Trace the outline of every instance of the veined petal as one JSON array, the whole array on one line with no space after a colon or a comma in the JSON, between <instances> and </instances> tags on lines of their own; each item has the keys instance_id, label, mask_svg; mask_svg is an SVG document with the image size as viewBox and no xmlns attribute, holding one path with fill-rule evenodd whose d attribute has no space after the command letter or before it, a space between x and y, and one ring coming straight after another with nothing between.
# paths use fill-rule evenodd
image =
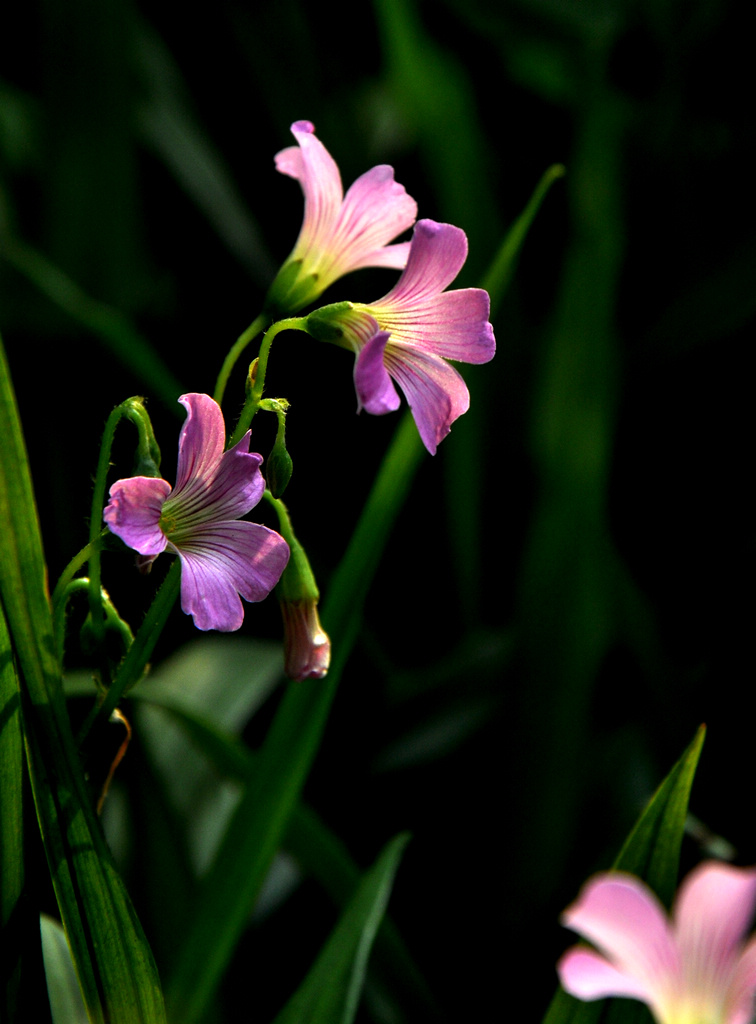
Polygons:
<instances>
[{"instance_id":1,"label":"veined petal","mask_svg":"<svg viewBox=\"0 0 756 1024\"><path fill-rule=\"evenodd\" d=\"M276 585L288 561L290 548L276 532L257 524L235 521L214 523L194 530L191 537L183 539L180 548L172 544L182 561L181 594L183 612L192 615L197 629L231 631L239 628L243 619L243 610L239 595L250 601L262 601Z\"/></svg>"},{"instance_id":2,"label":"veined petal","mask_svg":"<svg viewBox=\"0 0 756 1024\"><path fill-rule=\"evenodd\" d=\"M592 942L623 975L634 978L655 1004L666 1004L680 977L680 960L664 910L658 900L644 884L632 876L613 872L595 877L585 885L577 901L562 915L562 923Z\"/></svg>"},{"instance_id":3,"label":"veined petal","mask_svg":"<svg viewBox=\"0 0 756 1024\"><path fill-rule=\"evenodd\" d=\"M173 516L175 520L175 528L179 532L207 522L237 519L250 511L262 498L265 486L260 467L263 460L261 455L248 452L251 432L249 430L233 448L223 453L212 476L207 479L191 480L181 491L177 489L166 504L164 512L166 518Z\"/></svg>"},{"instance_id":4,"label":"veined petal","mask_svg":"<svg viewBox=\"0 0 756 1024\"><path fill-rule=\"evenodd\" d=\"M358 412L364 408L370 414L380 415L396 410L401 402L384 363L384 351L390 335L384 331L378 331L362 348L355 362L354 375L355 387L358 399Z\"/></svg>"},{"instance_id":5,"label":"veined petal","mask_svg":"<svg viewBox=\"0 0 756 1024\"><path fill-rule=\"evenodd\" d=\"M570 994L584 1000L592 1000L614 996L637 998L646 1001L649 997L648 991L638 980L615 967L597 953L584 947L577 946L566 952L557 965L557 969L562 987Z\"/></svg>"},{"instance_id":6,"label":"veined petal","mask_svg":"<svg viewBox=\"0 0 756 1024\"><path fill-rule=\"evenodd\" d=\"M674 907L674 930L687 978L698 983L702 990L723 991L727 986L737 964L740 945L752 919L756 900L756 869L747 870L716 862L706 862L691 872L682 884Z\"/></svg>"},{"instance_id":7,"label":"veined petal","mask_svg":"<svg viewBox=\"0 0 756 1024\"><path fill-rule=\"evenodd\" d=\"M188 484L200 488L207 485L216 473L225 446L225 426L222 413L217 403L207 394L190 393L181 396L178 401L187 409L187 417L180 433L177 472L175 492L184 491Z\"/></svg>"},{"instance_id":8,"label":"veined petal","mask_svg":"<svg viewBox=\"0 0 756 1024\"><path fill-rule=\"evenodd\" d=\"M395 301L369 304L368 308L383 327L391 332L395 341L404 341L440 357L475 364L490 362L495 353L495 341L492 326L489 321L490 298L484 289L471 288L448 291L427 298L413 306L405 306Z\"/></svg>"},{"instance_id":9,"label":"veined petal","mask_svg":"<svg viewBox=\"0 0 756 1024\"><path fill-rule=\"evenodd\" d=\"M384 362L388 371L404 393L412 412L422 440L429 452L435 454L438 444L449 432L452 423L469 408L469 392L460 374L450 365L438 357L404 343L394 342L393 337L384 351Z\"/></svg>"},{"instance_id":10,"label":"veined petal","mask_svg":"<svg viewBox=\"0 0 756 1024\"><path fill-rule=\"evenodd\" d=\"M275 157L276 168L281 172L299 180L304 194L305 210L301 231L291 257L300 258L313 247L320 249L328 240L339 216L343 197L343 188L338 166L325 147L316 136L314 125L307 121L298 121L290 126L299 146L285 149Z\"/></svg>"},{"instance_id":11,"label":"veined petal","mask_svg":"<svg viewBox=\"0 0 756 1024\"><path fill-rule=\"evenodd\" d=\"M407 242L386 245L381 248L359 256L355 255L352 265L353 270L367 267L384 268L402 270L406 265L411 243Z\"/></svg>"},{"instance_id":12,"label":"veined petal","mask_svg":"<svg viewBox=\"0 0 756 1024\"><path fill-rule=\"evenodd\" d=\"M171 492L170 484L161 478L134 477L116 481L109 490L110 500L103 513L103 518L111 532L122 539L127 545L143 555L155 556L165 549L167 539L158 525L165 500Z\"/></svg>"},{"instance_id":13,"label":"veined petal","mask_svg":"<svg viewBox=\"0 0 756 1024\"><path fill-rule=\"evenodd\" d=\"M439 294L456 278L467 257L468 247L466 235L462 229L449 224L439 223L429 219L421 219L415 225L411 247L406 267L398 282L390 292L375 305L379 307L395 305L411 307Z\"/></svg>"},{"instance_id":14,"label":"veined petal","mask_svg":"<svg viewBox=\"0 0 756 1024\"><path fill-rule=\"evenodd\" d=\"M393 168L387 165L378 165L358 177L346 193L338 220L329 247L334 255L334 262L339 268L339 275L362 266L373 266L375 258L380 258L380 250L395 237L414 223L417 213L417 204L406 192L405 187L395 181Z\"/></svg>"}]
</instances>

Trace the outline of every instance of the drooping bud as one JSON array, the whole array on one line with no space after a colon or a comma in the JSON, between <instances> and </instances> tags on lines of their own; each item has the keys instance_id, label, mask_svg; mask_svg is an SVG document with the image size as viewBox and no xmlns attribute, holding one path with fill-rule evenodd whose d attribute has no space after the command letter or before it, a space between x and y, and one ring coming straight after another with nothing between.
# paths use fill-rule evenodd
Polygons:
<instances>
[{"instance_id":1,"label":"drooping bud","mask_svg":"<svg viewBox=\"0 0 756 1024\"><path fill-rule=\"evenodd\" d=\"M290 559L278 585L277 592L281 608L284 628L284 665L287 676L296 681L308 679L322 679L327 674L330 663L331 651L330 639L321 626L317 610L319 593L308 559L303 547L294 534L286 508L281 500L274 500L274 504L279 520L279 528L290 547Z\"/></svg>"},{"instance_id":2,"label":"drooping bud","mask_svg":"<svg viewBox=\"0 0 756 1024\"><path fill-rule=\"evenodd\" d=\"M297 601L280 600L284 627L284 669L287 676L296 681L302 681L306 679L322 679L327 674L330 662L331 652L330 640L320 624L316 599L304 599Z\"/></svg>"}]
</instances>

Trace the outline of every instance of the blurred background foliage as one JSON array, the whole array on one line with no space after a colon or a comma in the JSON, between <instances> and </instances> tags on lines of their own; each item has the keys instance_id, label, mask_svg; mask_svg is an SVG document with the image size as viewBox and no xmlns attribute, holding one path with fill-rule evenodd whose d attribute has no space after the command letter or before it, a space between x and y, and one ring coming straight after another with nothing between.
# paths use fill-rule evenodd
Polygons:
<instances>
[{"instance_id":1,"label":"blurred background foliage","mask_svg":"<svg viewBox=\"0 0 756 1024\"><path fill-rule=\"evenodd\" d=\"M426 457L384 558L305 798L362 867L400 830L411 832L389 910L433 996L375 983L359 1019L379 1022L541 1017L555 988L554 960L568 941L556 918L590 870L610 864L640 807L704 720L709 734L691 805L700 823L685 855L693 859L710 831L725 836L742 862L756 861L756 838L746 794L752 768L752 722L744 712L752 625L753 503L747 496L754 408L746 360L756 317L756 239L749 200L754 152L750 38L736 0L377 0L359 7L291 0L219 0L208 8L119 0L37 0L17 7L0 36L0 320L25 425L52 580L83 543L100 432L111 407L132 393L146 394L171 480L180 389L210 391L226 349L258 312L266 286L297 237L302 207L298 186L273 171L273 154L290 143L289 123L307 117L340 165L345 185L374 163L389 162L425 216L460 224L469 235L470 257L458 284L481 284L507 230L550 164L565 164L531 229L509 289L495 298L496 360L468 372L473 404L434 458ZM296 470L286 498L325 592L397 419L355 418L350 358L293 333L276 342L268 391L291 399L288 439ZM115 782L106 822L160 965L169 965L175 930L191 909L191 877L179 880L167 853L186 807L159 765L175 741L153 712L144 722ZM289 850L233 960L218 1005L218 1021L242 998L256 1020L272 1019L323 943L336 913L322 887ZM122 613L138 622L146 598L128 560L109 556L104 579ZM368 301L387 291L392 276L374 270L335 285L331 297ZM279 640L278 612L273 601L249 610L239 642ZM256 746L268 704L251 720L253 697L217 722ZM197 638L189 621L176 614L161 643L160 661ZM256 422L254 447L269 451L272 426ZM231 657L212 693L222 693L239 668ZM130 437L115 456L120 475L130 473ZM228 393L228 410L242 402L241 373ZM194 851L196 872L213 831L209 832ZM201 663L205 647L177 653Z\"/></svg>"}]
</instances>

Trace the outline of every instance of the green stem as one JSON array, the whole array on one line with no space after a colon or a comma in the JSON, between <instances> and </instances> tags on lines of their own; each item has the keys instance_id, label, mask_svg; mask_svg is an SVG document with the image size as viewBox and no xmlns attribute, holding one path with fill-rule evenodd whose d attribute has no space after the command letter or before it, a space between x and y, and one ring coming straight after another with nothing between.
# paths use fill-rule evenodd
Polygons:
<instances>
[{"instance_id":1,"label":"green stem","mask_svg":"<svg viewBox=\"0 0 756 1024\"><path fill-rule=\"evenodd\" d=\"M284 330L300 330L305 331L306 317L294 317L278 321L269 327L262 340L258 357L254 383L246 400L234 432L228 443L229 448L234 446L247 431L260 405L264 388L268 360L272 343L277 334Z\"/></svg>"},{"instance_id":2,"label":"green stem","mask_svg":"<svg viewBox=\"0 0 756 1024\"><path fill-rule=\"evenodd\" d=\"M271 317L262 312L239 337L227 354L217 379L213 397L218 404L222 404L226 386L231 373L237 361L246 347L263 329Z\"/></svg>"},{"instance_id":3,"label":"green stem","mask_svg":"<svg viewBox=\"0 0 756 1024\"><path fill-rule=\"evenodd\" d=\"M124 693L140 679L149 661L155 646L179 593L181 568L179 559L176 558L159 589L130 647L101 703L94 706L77 737L79 747L93 727L99 722L107 721Z\"/></svg>"}]
</instances>

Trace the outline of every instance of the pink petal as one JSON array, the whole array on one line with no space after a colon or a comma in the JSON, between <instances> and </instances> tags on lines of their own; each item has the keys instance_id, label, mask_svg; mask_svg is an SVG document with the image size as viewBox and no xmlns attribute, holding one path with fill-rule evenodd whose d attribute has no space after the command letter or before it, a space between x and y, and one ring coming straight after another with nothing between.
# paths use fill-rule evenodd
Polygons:
<instances>
[{"instance_id":1,"label":"pink petal","mask_svg":"<svg viewBox=\"0 0 756 1024\"><path fill-rule=\"evenodd\" d=\"M352 269L357 269L363 267L372 267L402 270L406 265L410 248L410 242L403 242L384 246L362 259L355 259Z\"/></svg>"},{"instance_id":2,"label":"pink petal","mask_svg":"<svg viewBox=\"0 0 756 1024\"><path fill-rule=\"evenodd\" d=\"M159 525L164 503L171 491L170 484L161 478L134 477L116 481L109 490L110 501L104 510L103 517L111 532L122 539L127 545L143 555L155 556L164 550L167 540Z\"/></svg>"},{"instance_id":3,"label":"pink petal","mask_svg":"<svg viewBox=\"0 0 756 1024\"><path fill-rule=\"evenodd\" d=\"M181 492L191 480L192 485L200 485L215 475L225 444L225 424L219 405L207 394L190 393L180 397L179 401L187 409L187 417L180 433L177 473L175 490Z\"/></svg>"},{"instance_id":4,"label":"pink petal","mask_svg":"<svg viewBox=\"0 0 756 1024\"><path fill-rule=\"evenodd\" d=\"M655 896L642 882L632 876L614 872L597 876L585 885L577 901L562 915L562 923L593 943L624 976L634 979L655 1003L666 1003L671 989L676 985L680 971L679 957L664 910Z\"/></svg>"},{"instance_id":5,"label":"pink petal","mask_svg":"<svg viewBox=\"0 0 756 1024\"><path fill-rule=\"evenodd\" d=\"M409 307L396 302L370 304L370 308L386 329L390 330L395 341L404 341L441 357L476 364L489 362L495 354L495 341L492 326L488 320L490 308L489 294L481 289L460 289L441 293Z\"/></svg>"},{"instance_id":6,"label":"pink petal","mask_svg":"<svg viewBox=\"0 0 756 1024\"><path fill-rule=\"evenodd\" d=\"M291 125L291 130L298 142L299 156L296 156L296 147L283 150L276 156L276 166L278 170L299 180L305 197L305 211L301 231L291 258L300 258L313 244L319 248L330 236L339 214L343 197L343 189L338 166L325 147L315 135L313 123L306 121L298 121Z\"/></svg>"},{"instance_id":7,"label":"pink petal","mask_svg":"<svg viewBox=\"0 0 756 1024\"><path fill-rule=\"evenodd\" d=\"M756 937L747 944L739 958L736 969L731 982L731 987L727 1000L727 1024L750 1024L754 1015L754 995L756 991Z\"/></svg>"},{"instance_id":8,"label":"pink petal","mask_svg":"<svg viewBox=\"0 0 756 1024\"><path fill-rule=\"evenodd\" d=\"M384 364L384 351L390 335L384 331L378 331L361 349L355 362L354 379L358 400L358 412L364 408L369 414L380 415L396 410L400 404L400 400Z\"/></svg>"},{"instance_id":9,"label":"pink petal","mask_svg":"<svg viewBox=\"0 0 756 1024\"><path fill-rule=\"evenodd\" d=\"M222 522L195 529L190 538L183 539L180 548L172 544L182 561L181 594L183 612L193 615L195 626L202 630L215 629L226 632L238 629L243 620L243 609L238 594L248 601L262 601L277 584L289 558L289 545L276 533L261 525L245 522Z\"/></svg>"},{"instance_id":10,"label":"pink petal","mask_svg":"<svg viewBox=\"0 0 756 1024\"><path fill-rule=\"evenodd\" d=\"M261 499L266 485L259 469L263 460L261 455L248 452L250 437L249 430L233 448L223 453L211 476L191 479L184 488L175 490L166 507L166 516L175 508L178 529L186 529L206 522L236 519L250 511Z\"/></svg>"},{"instance_id":11,"label":"pink petal","mask_svg":"<svg viewBox=\"0 0 756 1024\"><path fill-rule=\"evenodd\" d=\"M452 423L469 408L469 392L461 376L452 366L435 356L414 348L410 344L394 343L393 336L384 353L384 363L388 371L404 393L412 412L422 440L429 452L435 454L439 443L449 432Z\"/></svg>"},{"instance_id":12,"label":"pink petal","mask_svg":"<svg viewBox=\"0 0 756 1024\"><path fill-rule=\"evenodd\" d=\"M413 224L417 214L417 204L406 192L405 187L395 181L393 168L387 165L378 165L358 177L347 192L333 237L329 244L343 273L360 267L375 266L377 259L385 267L386 256L380 252L390 241Z\"/></svg>"},{"instance_id":13,"label":"pink petal","mask_svg":"<svg viewBox=\"0 0 756 1024\"><path fill-rule=\"evenodd\" d=\"M584 1000L592 1000L614 996L635 998L647 1001L649 994L641 983L635 978L619 970L598 954L584 947L577 946L566 952L557 965L561 985L569 994Z\"/></svg>"},{"instance_id":14,"label":"pink petal","mask_svg":"<svg viewBox=\"0 0 756 1024\"><path fill-rule=\"evenodd\" d=\"M718 862L710 861L700 865L688 875L681 886L674 908L674 929L687 976L716 991L726 987L737 963L740 945L752 919L756 900L756 869L742 869Z\"/></svg>"},{"instance_id":15,"label":"pink petal","mask_svg":"<svg viewBox=\"0 0 756 1024\"><path fill-rule=\"evenodd\" d=\"M439 223L429 219L418 220L415 226L406 268L394 288L380 301L374 304L378 307L388 305L411 306L425 301L443 291L457 276L466 259L468 248L466 235L461 229L452 225Z\"/></svg>"}]
</instances>

